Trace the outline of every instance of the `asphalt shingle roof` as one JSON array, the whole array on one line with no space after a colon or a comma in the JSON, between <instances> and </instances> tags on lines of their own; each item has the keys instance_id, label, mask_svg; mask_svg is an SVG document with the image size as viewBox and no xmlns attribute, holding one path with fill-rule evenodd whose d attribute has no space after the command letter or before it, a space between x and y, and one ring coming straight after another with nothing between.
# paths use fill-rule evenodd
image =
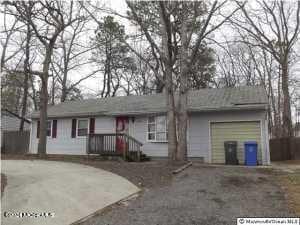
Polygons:
<instances>
[{"instance_id":1,"label":"asphalt shingle roof","mask_svg":"<svg viewBox=\"0 0 300 225\"><path fill-rule=\"evenodd\" d=\"M48 107L48 117L68 117L81 116L104 115L133 115L166 112L166 107L165 94L153 94L155 95L133 96L125 96L97 99L91 99L76 101L69 101ZM213 89L203 89L189 92L188 105L189 111L218 111L229 110L266 108L268 101L266 93L263 87L259 86L243 86L241 87ZM37 111L32 113L32 118L39 118L39 112Z\"/></svg>"}]
</instances>

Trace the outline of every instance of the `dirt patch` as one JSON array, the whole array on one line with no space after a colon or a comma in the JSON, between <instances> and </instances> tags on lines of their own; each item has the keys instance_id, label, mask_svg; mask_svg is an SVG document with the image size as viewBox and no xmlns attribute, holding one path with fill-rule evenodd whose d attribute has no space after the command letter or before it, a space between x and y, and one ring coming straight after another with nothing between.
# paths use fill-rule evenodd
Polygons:
<instances>
[{"instance_id":1,"label":"dirt patch","mask_svg":"<svg viewBox=\"0 0 300 225\"><path fill-rule=\"evenodd\" d=\"M252 183L253 181L250 179L245 177L239 176L240 177L236 176L231 176L229 177L224 177L221 182L222 185L225 186L230 186L241 187L246 186Z\"/></svg>"},{"instance_id":2,"label":"dirt patch","mask_svg":"<svg viewBox=\"0 0 300 225\"><path fill-rule=\"evenodd\" d=\"M241 176L236 176L232 175L230 176L226 176L221 179L221 185L227 187L232 187L230 186L237 187L248 187L248 188L253 185L256 185L260 183L266 182L268 181L266 177L262 176L251 177Z\"/></svg>"},{"instance_id":3,"label":"dirt patch","mask_svg":"<svg viewBox=\"0 0 300 225\"><path fill-rule=\"evenodd\" d=\"M284 161L285 164L296 165L300 165L300 160L288 160Z\"/></svg>"},{"instance_id":4,"label":"dirt patch","mask_svg":"<svg viewBox=\"0 0 300 225\"><path fill-rule=\"evenodd\" d=\"M80 163L109 171L117 174L121 176L126 178L133 183L141 187L146 187L146 188L162 186L167 184L171 181L172 177L172 171L179 166L169 164L165 161L141 162L143 163L129 162L131 163L119 161L112 162L110 161L89 161L83 160L85 161L79 161Z\"/></svg>"},{"instance_id":5,"label":"dirt patch","mask_svg":"<svg viewBox=\"0 0 300 225\"><path fill-rule=\"evenodd\" d=\"M296 215L300 215L300 170L298 170L294 173L283 175L282 174L279 178L281 185L285 191L286 195L285 196L288 202L288 204L290 208Z\"/></svg>"},{"instance_id":6,"label":"dirt patch","mask_svg":"<svg viewBox=\"0 0 300 225\"><path fill-rule=\"evenodd\" d=\"M1 197L2 197L5 187L7 184L7 179L5 175L1 173Z\"/></svg>"},{"instance_id":7,"label":"dirt patch","mask_svg":"<svg viewBox=\"0 0 300 225\"><path fill-rule=\"evenodd\" d=\"M221 207L222 207L227 203L225 201L220 198L216 197L215 197L211 199L213 201L219 205Z\"/></svg>"}]
</instances>

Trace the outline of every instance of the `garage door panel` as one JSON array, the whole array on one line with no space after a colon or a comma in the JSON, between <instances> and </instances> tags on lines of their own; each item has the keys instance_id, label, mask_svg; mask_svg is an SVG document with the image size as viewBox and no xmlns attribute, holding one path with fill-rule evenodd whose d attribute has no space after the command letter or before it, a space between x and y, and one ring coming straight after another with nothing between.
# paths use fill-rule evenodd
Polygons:
<instances>
[{"instance_id":1,"label":"garage door panel","mask_svg":"<svg viewBox=\"0 0 300 225\"><path fill-rule=\"evenodd\" d=\"M235 135L239 136L240 135L250 134L255 135L257 136L260 131L260 129L256 129L248 128L246 129L252 129L250 130L246 130L242 131L243 128L238 128L234 127L232 128L231 128L220 130L213 131L213 134L221 134L226 136L227 135L231 135L229 136ZM238 131L235 131L235 129L238 129ZM227 131L230 131L230 133L227 133ZM242 132L244 133L241 133Z\"/></svg>"},{"instance_id":2,"label":"garage door panel","mask_svg":"<svg viewBox=\"0 0 300 225\"><path fill-rule=\"evenodd\" d=\"M257 124L248 124L250 123L248 122L238 122L242 124L228 124L231 123L236 123L234 122L216 122L216 123L212 123L216 125L217 124L217 127L215 128L220 129L225 129L235 127L239 127L243 128L245 125L246 123L247 125L247 127L252 128L257 128ZM255 122L254 123L258 123L259 122ZM253 123L253 122L250 122L251 123Z\"/></svg>"},{"instance_id":3,"label":"garage door panel","mask_svg":"<svg viewBox=\"0 0 300 225\"><path fill-rule=\"evenodd\" d=\"M254 140L260 139L260 136L255 136L246 135L242 136L233 136L231 137L229 136L222 138L215 139L216 142L223 142L223 140L232 140L233 138L236 139L245 139L243 138L250 139L256 139Z\"/></svg>"},{"instance_id":4,"label":"garage door panel","mask_svg":"<svg viewBox=\"0 0 300 225\"><path fill-rule=\"evenodd\" d=\"M211 138L212 160L213 163L225 163L224 142L227 141L238 141L237 154L240 164L244 163L244 141L256 141L258 144L258 161L261 162L261 135L260 122L258 121L256 122L221 122L211 123Z\"/></svg>"},{"instance_id":5,"label":"garage door panel","mask_svg":"<svg viewBox=\"0 0 300 225\"><path fill-rule=\"evenodd\" d=\"M241 136L250 135L258 136L260 131L259 129L255 130L247 131L230 131L232 129L238 129L236 128L229 128L227 129L214 131L213 134L222 134L222 136L228 136L232 137L233 135L237 136ZM228 130L229 131L231 132L229 133L227 133ZM242 133L239 132L244 132ZM239 130L241 130L240 128Z\"/></svg>"},{"instance_id":6,"label":"garage door panel","mask_svg":"<svg viewBox=\"0 0 300 225\"><path fill-rule=\"evenodd\" d=\"M260 136L255 136L257 137L253 136L251 137L245 136L242 136L238 137L232 137L221 139L217 139L217 140L215 139L213 144L211 145L215 146L213 145L218 145L222 144L222 148L224 144L224 141L230 141L242 139L246 139L248 141L255 141L260 142Z\"/></svg>"}]
</instances>

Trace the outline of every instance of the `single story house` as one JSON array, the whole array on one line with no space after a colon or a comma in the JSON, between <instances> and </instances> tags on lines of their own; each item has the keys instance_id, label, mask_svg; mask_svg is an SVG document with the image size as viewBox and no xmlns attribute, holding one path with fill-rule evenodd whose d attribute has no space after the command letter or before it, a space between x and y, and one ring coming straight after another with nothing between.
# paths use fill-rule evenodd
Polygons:
<instances>
[{"instance_id":1,"label":"single story house","mask_svg":"<svg viewBox=\"0 0 300 225\"><path fill-rule=\"evenodd\" d=\"M65 102L48 108L47 154L71 154L82 155L86 154L87 142L86 134L90 133L94 134L124 132L143 144L141 148L142 152L151 157L167 157L167 146L166 107L165 94L156 94L143 96L128 96ZM188 158L202 158L205 162L214 163L225 163L224 141L238 141L238 158L240 163L244 164L244 141L256 141L258 145L258 164L270 164L268 124L267 112L268 106L268 99L264 88L260 86L244 86L243 87L212 89L205 89L189 92L188 101L188 112L189 116L187 137L188 141ZM39 122L39 112L33 112L32 117L32 124L30 146L31 153L37 153Z\"/></svg>"}]
</instances>

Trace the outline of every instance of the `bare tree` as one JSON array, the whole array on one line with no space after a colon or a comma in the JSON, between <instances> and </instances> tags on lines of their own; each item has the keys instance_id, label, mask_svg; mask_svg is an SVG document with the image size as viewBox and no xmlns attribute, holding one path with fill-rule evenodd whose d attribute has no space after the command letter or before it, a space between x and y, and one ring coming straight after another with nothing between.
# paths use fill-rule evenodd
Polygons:
<instances>
[{"instance_id":1,"label":"bare tree","mask_svg":"<svg viewBox=\"0 0 300 225\"><path fill-rule=\"evenodd\" d=\"M149 24L145 23L142 18L137 12L137 6L127 0L127 4L131 11L131 16L135 23L139 26L157 57L161 59L165 80L168 123L168 149L170 159L182 160L186 160L187 156L187 142L186 138L187 122L187 99L189 87L188 82L192 72L191 68L197 57L199 49L205 38L224 24L239 8L239 6L226 16L218 23L212 26L211 21L213 17L220 13L220 9L225 5L226 1L220 3L217 1L214 2L209 10L206 10L206 4L203 2L191 2L187 3L177 2L159 2L160 27L161 49L151 34L148 28ZM173 77L174 74L177 75L179 83L179 102L175 105L174 93L175 89ZM151 13L155 12L155 6ZM176 119L178 122L178 128L176 125Z\"/></svg>"},{"instance_id":2,"label":"bare tree","mask_svg":"<svg viewBox=\"0 0 300 225\"><path fill-rule=\"evenodd\" d=\"M171 23L170 16L167 12L165 2L159 2L160 10L160 18L162 26L161 25L162 45L163 52L159 52L157 45L153 46L157 49L164 63L165 71L166 101L167 113L168 123L167 121L168 133L168 155L170 160L176 160L177 144L176 120L176 114L174 94L173 81L173 73L172 69L174 56L172 50L171 27ZM151 45L153 45L154 41L148 37ZM146 28L142 27L145 33ZM133 8L131 6L131 11ZM139 25L142 26L142 24ZM146 35L147 36L150 34Z\"/></svg>"},{"instance_id":3,"label":"bare tree","mask_svg":"<svg viewBox=\"0 0 300 225\"><path fill-rule=\"evenodd\" d=\"M244 36L247 36L252 39L250 43L251 45L260 47L271 53L280 66L281 87L283 96L283 110L282 114L283 124L282 128L283 128L282 136L293 136L292 128L291 105L289 86L289 72L290 58L295 44L298 39L300 23L300 0L293 3L276 0L277 1L265 1L258 1L258 8L251 8L251 4L245 4L243 7L239 1L235 2L242 8L243 18L236 18L231 20L232 24L234 24L237 29L245 31Z\"/></svg>"},{"instance_id":4,"label":"bare tree","mask_svg":"<svg viewBox=\"0 0 300 225\"><path fill-rule=\"evenodd\" d=\"M32 39L32 31L28 23L22 23L18 17L12 17L13 21L11 26L8 30L6 22L6 17L10 15L9 11L5 5L3 13L4 19L4 31L6 35L2 44L1 67L1 73L5 70L6 76L11 76L13 77L8 65L9 62L12 66L13 65L10 61L15 58L20 57L19 61L23 63L17 64L19 65L14 68L23 67L23 72L19 74L20 79L16 79L17 82L19 82L22 89L22 94L19 96L21 100L20 105L20 112L16 111L17 115L20 113L22 119L20 121L19 130L23 130L24 127L25 117L27 113L28 105L29 84L30 76L31 76L30 71L31 64L30 51L30 47ZM20 43L13 41L18 35L21 39ZM7 55L7 50L12 54ZM9 46L10 42L12 42L12 46ZM29 14L31 9L29 9Z\"/></svg>"},{"instance_id":5,"label":"bare tree","mask_svg":"<svg viewBox=\"0 0 300 225\"><path fill-rule=\"evenodd\" d=\"M18 21L19 22L18 18L14 18L11 27L8 28L7 25L7 9L5 6L3 12L3 18L4 30L3 32L5 35L4 41L1 41L2 49L1 59L0 72L4 72L3 70L7 61L15 56L18 52L19 51L13 52L15 53L7 57L7 49L11 40L12 35L17 31L21 28L18 28L17 25Z\"/></svg>"},{"instance_id":6,"label":"bare tree","mask_svg":"<svg viewBox=\"0 0 300 225\"><path fill-rule=\"evenodd\" d=\"M27 22L26 27L27 27L26 32L26 39L25 50L24 69L24 79L23 92L22 101L21 118L19 130L21 130L21 132L24 128L25 118L27 111L28 94L29 84L29 79L31 75L30 72L30 46L31 38L32 34L30 25Z\"/></svg>"},{"instance_id":7,"label":"bare tree","mask_svg":"<svg viewBox=\"0 0 300 225\"><path fill-rule=\"evenodd\" d=\"M9 6L11 11L10 13L21 20L26 24L28 24L37 38L44 47L44 53L41 71L37 70L30 70L31 75L32 74L38 75L41 80L40 103L40 131L38 147L38 154L43 158L46 154L46 144L47 138L46 133L47 115L48 93L48 88L49 70L54 49L58 37L64 29L80 18L78 14L73 15L73 1L68 4L58 1L42 1L28 2L8 1L4 3Z\"/></svg>"},{"instance_id":8,"label":"bare tree","mask_svg":"<svg viewBox=\"0 0 300 225\"><path fill-rule=\"evenodd\" d=\"M61 91L60 102L64 102L68 97L69 93L78 85L83 81L89 78L94 75L93 71L86 74L82 76L79 80L71 82L69 75L73 72L73 73L85 66L91 63L87 54L95 47L91 46L89 40L86 45L83 40L86 40L86 35L91 29L87 26L90 21L90 17L84 13L81 4L76 4L74 11L82 14L81 19L76 21L70 25L67 29L63 30L59 36L57 42L57 47L54 51L51 66L56 77L57 85L60 85Z\"/></svg>"},{"instance_id":9,"label":"bare tree","mask_svg":"<svg viewBox=\"0 0 300 225\"><path fill-rule=\"evenodd\" d=\"M181 129L178 129L178 141L179 143L177 153L177 160L187 160L187 124L188 116L187 112L188 108L187 101L188 93L189 89L188 80L191 75L192 71L191 70L192 66L196 60L200 47L205 38L224 24L233 14L239 10L239 6L235 9L226 16L218 23L211 27L211 21L214 16L219 13L219 10L223 7L226 2L217 3L219 1L214 1L211 7L204 16L202 10L204 6L197 2L193 3L182 3L181 18L181 43L180 66L180 80L178 116L178 125ZM201 17L205 17L200 25L201 27L197 26L197 18ZM193 35L196 35L195 41L193 43ZM187 16L191 14L191 17Z\"/></svg>"},{"instance_id":10,"label":"bare tree","mask_svg":"<svg viewBox=\"0 0 300 225\"><path fill-rule=\"evenodd\" d=\"M278 64L272 55L264 49L250 45L248 39L236 39L232 41L226 41L220 44L221 49L217 53L218 61L218 73L216 77L217 79L215 82L218 87L222 86L231 87L242 85L260 85L264 87L268 96L270 105L268 113L270 135L277 137L280 137L280 129L281 131L280 118L281 104L276 102L280 99L281 89L277 87L280 76L278 76Z\"/></svg>"}]
</instances>

